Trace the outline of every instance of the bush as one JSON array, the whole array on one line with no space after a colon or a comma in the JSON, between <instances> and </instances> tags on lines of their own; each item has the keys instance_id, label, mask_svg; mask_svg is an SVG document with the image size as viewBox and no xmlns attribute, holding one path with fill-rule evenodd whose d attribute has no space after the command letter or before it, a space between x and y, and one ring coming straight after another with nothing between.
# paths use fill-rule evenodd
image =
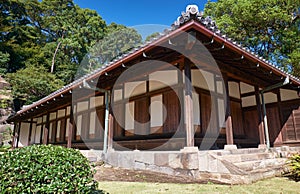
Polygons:
<instances>
[{"instance_id":1,"label":"bush","mask_svg":"<svg viewBox=\"0 0 300 194\"><path fill-rule=\"evenodd\" d=\"M0 146L0 152L6 152L12 147L9 145L4 145Z\"/></svg>"},{"instance_id":2,"label":"bush","mask_svg":"<svg viewBox=\"0 0 300 194\"><path fill-rule=\"evenodd\" d=\"M287 162L289 171L288 174L288 176L296 181L299 181L300 179L300 154L295 154L289 158Z\"/></svg>"},{"instance_id":3,"label":"bush","mask_svg":"<svg viewBox=\"0 0 300 194\"><path fill-rule=\"evenodd\" d=\"M66 148L60 146L46 145L35 145L13 150L0 155L0 193L91 193L95 192L98 186L97 182L93 180L93 173L89 164L89 161L77 150Z\"/></svg>"}]
</instances>

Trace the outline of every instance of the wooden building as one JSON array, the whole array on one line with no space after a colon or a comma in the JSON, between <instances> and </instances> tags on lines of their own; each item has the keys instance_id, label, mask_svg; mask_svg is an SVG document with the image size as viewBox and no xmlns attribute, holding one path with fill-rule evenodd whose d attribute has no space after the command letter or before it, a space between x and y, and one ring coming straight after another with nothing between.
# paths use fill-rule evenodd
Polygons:
<instances>
[{"instance_id":1,"label":"wooden building","mask_svg":"<svg viewBox=\"0 0 300 194\"><path fill-rule=\"evenodd\" d=\"M300 146L300 100L299 95L300 79L291 75L252 52L220 32L214 22L208 17L204 17L195 6L190 6L175 22L170 28L153 40L132 50L97 70L83 77L42 99L19 111L7 120L15 124L14 132L15 136L14 145L20 147L35 144L54 144L83 149L102 149L106 152L111 149L120 150L128 149L149 150L179 150L185 147L197 147L201 149L222 149L226 147L248 148L266 145L275 146L287 145L294 146Z\"/></svg>"}]
</instances>

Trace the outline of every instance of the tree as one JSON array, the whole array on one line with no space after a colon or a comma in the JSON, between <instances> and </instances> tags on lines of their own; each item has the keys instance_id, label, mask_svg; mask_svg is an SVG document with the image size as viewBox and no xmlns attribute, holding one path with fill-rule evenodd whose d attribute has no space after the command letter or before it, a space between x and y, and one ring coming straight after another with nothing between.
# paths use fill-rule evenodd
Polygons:
<instances>
[{"instance_id":1,"label":"tree","mask_svg":"<svg viewBox=\"0 0 300 194\"><path fill-rule=\"evenodd\" d=\"M300 76L300 54L299 50L300 46L300 33L299 35L300 23L299 13L300 9L300 1L292 0L283 1L273 0L220 0L216 2L208 2L205 7L205 14L210 16L217 21L216 22L221 31L237 41L241 42L251 50L257 53L267 59L283 67L294 74Z\"/></svg>"},{"instance_id":2,"label":"tree","mask_svg":"<svg viewBox=\"0 0 300 194\"><path fill-rule=\"evenodd\" d=\"M159 32L155 32L151 34L146 37L145 42L149 41L154 38L158 36L160 33Z\"/></svg>"},{"instance_id":3,"label":"tree","mask_svg":"<svg viewBox=\"0 0 300 194\"><path fill-rule=\"evenodd\" d=\"M0 63L0 73L9 78L12 87L13 97L25 100L27 104L47 95L56 89L60 86L70 83L75 79L75 75L81 75L94 69L110 61L125 52L141 43L141 36L133 29L120 25L114 23L108 26L95 10L83 9L78 6L71 0L32 0L28 1L18 0L0 0ZM77 73L82 61L87 62L87 67L82 70L79 74ZM41 85L47 88L41 92ZM49 88L44 84L49 83ZM32 79L28 75L33 75ZM39 78L34 76L39 74Z\"/></svg>"},{"instance_id":4,"label":"tree","mask_svg":"<svg viewBox=\"0 0 300 194\"><path fill-rule=\"evenodd\" d=\"M135 29L126 27L126 26L113 23L106 27L106 34L103 39L98 42L90 49L90 54L86 57L88 58L83 65L85 69L84 72L89 72L96 68L100 67L102 65L111 61L117 57L127 52L131 49L138 46L142 43L142 37Z\"/></svg>"},{"instance_id":5,"label":"tree","mask_svg":"<svg viewBox=\"0 0 300 194\"><path fill-rule=\"evenodd\" d=\"M30 66L26 68L19 70L15 73L8 74L7 76L8 80L13 87L12 94L15 99L19 99L26 102L24 104L29 104L42 98L46 96L52 92L62 87L64 82L56 78L56 76L50 73L43 67L38 67Z\"/></svg>"},{"instance_id":6,"label":"tree","mask_svg":"<svg viewBox=\"0 0 300 194\"><path fill-rule=\"evenodd\" d=\"M41 7L44 14L41 26L48 35L49 40L43 48L43 52L45 53L47 68L49 68L50 72L56 74L57 77L67 83L71 82L74 78L77 69L84 56L87 52L90 46L91 46L98 40L102 39L104 35L104 30L106 26L105 22L95 11L87 9L82 9L74 4L72 0L54 0L56 1L48 0L41 1Z\"/></svg>"}]
</instances>

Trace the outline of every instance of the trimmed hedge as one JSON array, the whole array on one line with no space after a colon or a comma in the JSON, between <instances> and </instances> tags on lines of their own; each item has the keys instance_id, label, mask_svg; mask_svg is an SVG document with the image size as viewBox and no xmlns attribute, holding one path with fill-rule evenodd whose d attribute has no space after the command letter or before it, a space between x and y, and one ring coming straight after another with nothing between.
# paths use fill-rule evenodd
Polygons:
<instances>
[{"instance_id":1,"label":"trimmed hedge","mask_svg":"<svg viewBox=\"0 0 300 194\"><path fill-rule=\"evenodd\" d=\"M89 164L89 161L77 150L67 148L59 146L47 145L34 145L13 150L0 155L0 193L95 193L99 183L93 180L93 173Z\"/></svg>"},{"instance_id":2,"label":"trimmed hedge","mask_svg":"<svg viewBox=\"0 0 300 194\"><path fill-rule=\"evenodd\" d=\"M296 181L300 181L300 153L298 154L294 154L293 156L289 157L288 161L287 162L289 169L288 176Z\"/></svg>"}]
</instances>

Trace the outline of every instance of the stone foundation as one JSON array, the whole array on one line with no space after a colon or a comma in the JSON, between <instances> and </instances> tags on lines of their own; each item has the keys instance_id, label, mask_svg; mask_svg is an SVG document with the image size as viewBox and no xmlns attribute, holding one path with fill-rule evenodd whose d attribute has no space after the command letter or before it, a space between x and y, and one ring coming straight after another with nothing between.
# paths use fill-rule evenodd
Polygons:
<instances>
[{"instance_id":1,"label":"stone foundation","mask_svg":"<svg viewBox=\"0 0 300 194\"><path fill-rule=\"evenodd\" d=\"M112 166L140 170L146 170L163 173L175 176L187 176L199 179L229 184L247 184L264 178L273 177L281 174L286 160L285 156L288 156L291 151L295 152L300 149L300 148L289 148L283 147L281 148L275 148L270 150L254 148L248 149L212 150L208 151L199 151L193 148L185 148L179 151L141 151L137 150L131 151L118 151L110 150L107 154L103 154L102 151L90 150L82 150L81 152L92 161L104 160L104 161Z\"/></svg>"}]
</instances>

